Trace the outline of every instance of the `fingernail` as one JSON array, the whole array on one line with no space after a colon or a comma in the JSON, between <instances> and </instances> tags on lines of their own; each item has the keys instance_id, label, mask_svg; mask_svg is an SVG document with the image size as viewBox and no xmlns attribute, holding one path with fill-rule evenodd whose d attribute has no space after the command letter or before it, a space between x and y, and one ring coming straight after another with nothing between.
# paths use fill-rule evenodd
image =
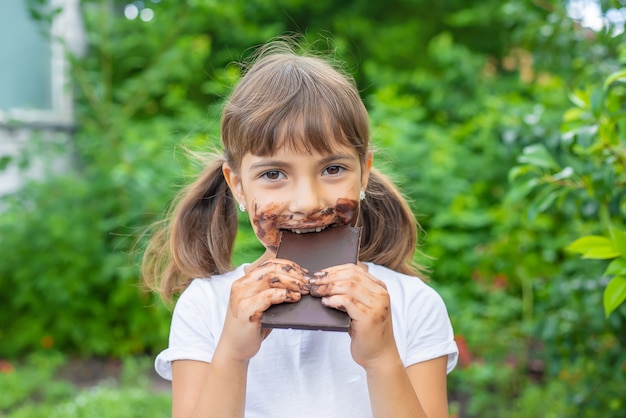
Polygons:
<instances>
[{"instance_id":1,"label":"fingernail","mask_svg":"<svg viewBox=\"0 0 626 418\"><path fill-rule=\"evenodd\" d=\"M328 305L328 297L322 297L321 300L322 305L326 305L324 306Z\"/></svg>"},{"instance_id":2,"label":"fingernail","mask_svg":"<svg viewBox=\"0 0 626 418\"><path fill-rule=\"evenodd\" d=\"M315 284L320 281L318 280L320 279L314 278L309 278L309 283L311 284Z\"/></svg>"}]
</instances>

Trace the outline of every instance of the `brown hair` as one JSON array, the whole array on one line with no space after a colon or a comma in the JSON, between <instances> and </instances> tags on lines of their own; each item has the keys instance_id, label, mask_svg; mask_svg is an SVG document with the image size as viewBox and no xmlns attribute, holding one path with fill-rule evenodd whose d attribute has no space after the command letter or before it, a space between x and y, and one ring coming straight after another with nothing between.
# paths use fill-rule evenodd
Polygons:
<instances>
[{"instance_id":1,"label":"brown hair","mask_svg":"<svg viewBox=\"0 0 626 418\"><path fill-rule=\"evenodd\" d=\"M207 277L232 270L231 260L237 228L235 201L222 173L222 163L227 162L236 172L245 153L264 156L271 155L282 146L328 153L343 145L356 149L362 164L367 159L370 142L369 118L353 79L328 61L317 56L297 53L294 45L283 40L271 42L261 49L233 91L223 110L221 125L221 140L225 155L213 154L197 180L180 192L167 218L157 226L144 255L142 270L145 283L168 300L182 291L194 277ZM374 167L370 172L365 199L360 206L359 225L363 226L360 259L380 264L405 274L424 275L424 269L413 262L417 239L417 223L411 209L393 183Z\"/></svg>"}]
</instances>

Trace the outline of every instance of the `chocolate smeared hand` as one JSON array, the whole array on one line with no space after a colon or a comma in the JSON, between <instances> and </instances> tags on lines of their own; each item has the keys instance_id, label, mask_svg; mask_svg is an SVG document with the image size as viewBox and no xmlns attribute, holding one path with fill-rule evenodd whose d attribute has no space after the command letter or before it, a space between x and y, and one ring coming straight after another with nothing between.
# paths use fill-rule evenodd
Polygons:
<instances>
[{"instance_id":1,"label":"chocolate smeared hand","mask_svg":"<svg viewBox=\"0 0 626 418\"><path fill-rule=\"evenodd\" d=\"M282 231L281 240L277 253L277 257L292 261L313 273L332 266L349 263L356 263L358 259L360 236L360 228L343 224L333 226L318 232L299 234L288 231ZM349 331L350 319L346 313L332 308L324 307L319 299L310 295L303 295L300 301L293 303L283 303L279 305L274 305L264 312L261 323L264 328L288 328L314 330Z\"/></svg>"},{"instance_id":2,"label":"chocolate smeared hand","mask_svg":"<svg viewBox=\"0 0 626 418\"><path fill-rule=\"evenodd\" d=\"M317 227L326 227L332 225L355 225L358 211L358 202L351 199L339 198L334 207L330 207L310 215L303 219L294 219L293 215L279 214L281 204L272 204L262 207L255 205L252 217L252 225L258 238L266 248L276 251L280 242L280 234L282 230L290 230L307 229L312 226Z\"/></svg>"}]
</instances>

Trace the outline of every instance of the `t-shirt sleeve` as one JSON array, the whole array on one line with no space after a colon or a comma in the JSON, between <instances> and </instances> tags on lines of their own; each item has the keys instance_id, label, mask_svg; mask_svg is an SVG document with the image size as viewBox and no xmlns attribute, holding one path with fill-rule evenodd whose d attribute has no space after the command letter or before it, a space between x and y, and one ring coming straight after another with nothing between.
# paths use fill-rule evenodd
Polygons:
<instances>
[{"instance_id":1,"label":"t-shirt sleeve","mask_svg":"<svg viewBox=\"0 0 626 418\"><path fill-rule=\"evenodd\" d=\"M413 364L433 359L447 355L447 373L451 372L457 364L458 356L458 349L455 341L452 327L444 301L436 291L425 284L418 295L405 308L409 310L408 317L412 319L408 331L408 342L405 366L407 367Z\"/></svg>"},{"instance_id":2,"label":"t-shirt sleeve","mask_svg":"<svg viewBox=\"0 0 626 418\"><path fill-rule=\"evenodd\" d=\"M209 315L207 308L208 301L197 281L195 279L182 294L175 305L171 324L168 348L161 352L155 360L155 369L160 376L168 380L172 379L171 362L177 360L193 360L207 362L211 362L217 342L212 331L208 325Z\"/></svg>"}]
</instances>

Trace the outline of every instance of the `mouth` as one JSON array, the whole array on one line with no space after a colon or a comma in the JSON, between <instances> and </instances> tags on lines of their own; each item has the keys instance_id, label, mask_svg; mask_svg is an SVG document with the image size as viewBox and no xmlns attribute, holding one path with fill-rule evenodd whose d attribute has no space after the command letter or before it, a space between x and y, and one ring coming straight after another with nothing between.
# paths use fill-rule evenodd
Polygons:
<instances>
[{"instance_id":1,"label":"mouth","mask_svg":"<svg viewBox=\"0 0 626 418\"><path fill-rule=\"evenodd\" d=\"M305 234L309 233L320 232L326 229L332 225L324 225L322 226L311 227L305 228L282 228L281 231L287 231L292 232L298 234Z\"/></svg>"}]
</instances>

